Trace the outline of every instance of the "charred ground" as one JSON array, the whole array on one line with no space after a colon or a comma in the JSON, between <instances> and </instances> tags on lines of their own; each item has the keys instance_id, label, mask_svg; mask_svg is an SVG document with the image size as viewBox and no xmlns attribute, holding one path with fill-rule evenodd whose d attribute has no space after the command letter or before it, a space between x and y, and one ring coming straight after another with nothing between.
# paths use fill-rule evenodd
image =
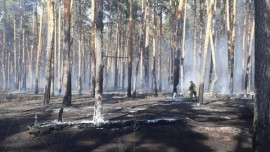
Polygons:
<instances>
[{"instance_id":1,"label":"charred ground","mask_svg":"<svg viewBox=\"0 0 270 152\"><path fill-rule=\"evenodd\" d=\"M157 97L140 95L136 98L126 98L121 94L106 94L103 103L104 117L106 124L99 127L94 127L88 124L92 119L94 99L88 96L73 96L72 106L64 108L63 119L68 126L36 137L29 134L28 126L33 126L35 115L38 115L38 120L40 125L59 125L56 121L58 116L58 112L62 106L61 98L56 97L52 98L51 104L46 106L42 105L42 95L20 94L9 94L1 93L0 103L0 151L117 151L154 151L158 152L162 151L166 152L189 151L200 152L223 151L252 151L252 139L253 101L249 99L220 99L212 97L206 97L204 105L198 106L195 102L183 97L178 101L172 101L171 96L173 95L164 94Z\"/></svg>"}]
</instances>

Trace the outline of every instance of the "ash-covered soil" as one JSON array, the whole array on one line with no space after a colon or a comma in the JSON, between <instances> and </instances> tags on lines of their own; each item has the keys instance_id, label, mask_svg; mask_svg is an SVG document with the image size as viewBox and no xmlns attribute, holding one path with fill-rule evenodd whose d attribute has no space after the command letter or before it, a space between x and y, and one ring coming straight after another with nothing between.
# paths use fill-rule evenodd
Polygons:
<instances>
[{"instance_id":1,"label":"ash-covered soil","mask_svg":"<svg viewBox=\"0 0 270 152\"><path fill-rule=\"evenodd\" d=\"M221 99L206 97L204 105L198 106L195 101L185 98L180 98L179 101L172 101L172 94L166 94L157 97L140 95L136 98L126 98L120 94L106 94L103 101L104 121L109 124L112 123L117 124L110 127L88 127L86 123L91 123L93 113L94 99L86 95L84 96L73 95L72 103L72 107L64 107L63 119L65 124L77 124L36 137L29 134L28 125L33 127L35 114L38 116L38 121L40 125L58 125L57 121L58 112L62 106L61 101L62 97L53 97L49 106L42 105L42 95L20 94L12 94L2 93L0 96L0 151L44 151L67 152L72 151L107 152L121 152L125 151L130 152L134 151L141 152L177 152L181 151L186 152L214 152L218 151L223 152L243 151L245 152L252 151L252 139L253 101L248 99Z\"/></svg>"}]
</instances>

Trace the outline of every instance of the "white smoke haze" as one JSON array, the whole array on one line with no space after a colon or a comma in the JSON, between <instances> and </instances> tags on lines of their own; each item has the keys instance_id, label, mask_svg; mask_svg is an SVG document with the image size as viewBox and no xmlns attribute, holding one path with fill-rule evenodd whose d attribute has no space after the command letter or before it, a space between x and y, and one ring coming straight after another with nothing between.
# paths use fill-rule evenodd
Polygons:
<instances>
[{"instance_id":1,"label":"white smoke haze","mask_svg":"<svg viewBox=\"0 0 270 152\"><path fill-rule=\"evenodd\" d=\"M215 31L217 31L215 53L216 51L216 59L218 80L213 91L216 93L223 93L228 94L229 90L228 52L227 33L225 30L223 38L221 35L220 30L220 10L217 14ZM242 69L243 49L243 39L244 11L242 11L244 7L244 1L237 1L237 13L236 38L234 54L234 68L233 89L234 93L242 93L244 90L243 86L245 78L246 68ZM193 59L193 17L192 17L187 21L184 69L184 84L179 84L178 89L179 91L180 86L184 85L184 90L187 90L190 84L189 81L194 81L198 89L200 79L201 67L197 66L194 70ZM162 67L161 72L162 92L172 92L172 84L170 78L170 67L169 63L171 50L168 30L163 29L164 35L162 43L162 55L161 60ZM104 66L104 91L114 91L114 85L115 73L114 69L115 63L115 58L107 58L109 64ZM77 86L78 80L78 50L76 49L78 45L78 41L74 41L72 47L72 56L74 61L72 67L72 88L75 92L79 86ZM91 79L90 72L90 54L85 54L85 67L82 72L82 85L83 89L90 89ZM109 51L108 56L115 56L117 50L116 39L116 31L113 31L112 38L112 43L110 47L108 46L109 36L107 27L105 27L104 38L104 44L103 49ZM45 83L45 68L46 48L46 39L44 39L43 46L43 52L41 61L39 89L42 93ZM123 70L122 68L123 60L121 57L117 66L119 71L118 78L119 82L117 90L125 91L127 84L127 62L125 62L124 77L125 75L124 85L122 85L122 74ZM153 82L151 68L152 70L152 36L151 34L150 42L149 65L149 86L143 86L143 92L152 92L152 84ZM138 51L139 51L137 39L134 39L134 52L132 78L132 89L135 76L135 72L138 59ZM210 60L211 56L211 49L209 44L205 82L205 92L208 92L209 88ZM35 90L35 65L33 65L33 73L29 74L27 71L27 90ZM254 64L254 39L252 43L251 86L251 91L254 91L254 73L255 69ZM58 62L56 61L54 79L54 87L55 94L58 94L58 80L61 73L58 73ZM10 74L9 90L16 91L14 79L14 75ZM139 66L139 69L137 79L137 92L139 92L140 88L141 71ZM196 52L199 52L199 45L200 41L199 36L199 23L197 28L197 48ZM121 39L126 43L120 48L124 48L124 52L127 52L127 43L128 37ZM85 52L90 53L90 45L88 41L85 46ZM202 58L200 64L198 58L200 54L196 54L196 64L202 66ZM193 12L188 6L187 16L193 16ZM3 88L3 80L1 72L0 81L0 88ZM157 61L159 58L159 46L157 46ZM75 29L74 38L78 39L78 34ZM204 44L204 39L205 33L203 33L202 49ZM245 58L244 67L248 64ZM159 79L157 79L157 85L159 85ZM2 48L0 48L0 53L2 53ZM157 74L158 72L158 63L157 66ZM115 24L112 28L116 28ZM44 36L46 36L46 32L44 32ZM203 58L203 50L201 56ZM243 57L247 58L247 54ZM32 75L32 83L31 79L30 75ZM211 79L215 79L213 75ZM120 56L123 56L122 51ZM0 65L1 70L3 65ZM152 35L152 30L150 32Z\"/></svg>"}]
</instances>

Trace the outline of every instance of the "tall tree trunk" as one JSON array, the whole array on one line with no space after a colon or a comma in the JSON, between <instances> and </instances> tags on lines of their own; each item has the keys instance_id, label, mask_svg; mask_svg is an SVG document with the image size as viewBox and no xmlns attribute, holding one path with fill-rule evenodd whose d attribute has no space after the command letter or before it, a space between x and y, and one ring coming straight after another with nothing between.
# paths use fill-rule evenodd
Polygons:
<instances>
[{"instance_id":1,"label":"tall tree trunk","mask_svg":"<svg viewBox=\"0 0 270 152\"><path fill-rule=\"evenodd\" d=\"M52 61L51 68L51 76L52 74L51 79L51 97L55 96L54 95L55 81L56 68L57 62L56 64L57 58L56 60L57 54L56 56L57 44L57 25L56 27L57 19L57 12L56 14L57 10L55 8L54 10L54 14L53 12L54 16L54 48L52 52L52 57L51 61L52 59L51 63Z\"/></svg>"},{"instance_id":2,"label":"tall tree trunk","mask_svg":"<svg viewBox=\"0 0 270 152\"><path fill-rule=\"evenodd\" d=\"M36 71L35 90L35 94L38 94L39 90L40 73L40 71L41 58L42 52L42 43L43 39L42 41L43 24L44 8L44 0L42 0L41 3L42 9L41 7L40 22L39 30L38 43L37 58Z\"/></svg>"},{"instance_id":3,"label":"tall tree trunk","mask_svg":"<svg viewBox=\"0 0 270 152\"><path fill-rule=\"evenodd\" d=\"M26 65L26 55L27 57L26 52L26 45L25 34L25 30L23 26L22 39L22 51L23 55L22 60L22 75L23 73L22 88L24 90L26 90L26 70L27 72Z\"/></svg>"},{"instance_id":4,"label":"tall tree trunk","mask_svg":"<svg viewBox=\"0 0 270 152\"><path fill-rule=\"evenodd\" d=\"M149 87L149 59L150 43L149 45L150 39L150 28L151 12L151 1L149 0L147 0L146 16L145 20L146 18L146 24L145 22L146 26L145 39L144 58L144 67L145 81L145 85L147 90L150 89L146 87Z\"/></svg>"},{"instance_id":5,"label":"tall tree trunk","mask_svg":"<svg viewBox=\"0 0 270 152\"><path fill-rule=\"evenodd\" d=\"M215 34L216 18L216 9L217 1L215 0L214 4L213 13L213 20L210 36L211 55L211 61L210 65L211 63L209 78L209 92L212 96L214 92L215 83L216 84L218 79L216 65L215 45L216 39ZM214 72L214 76L215 74L214 80L212 80L213 76L213 70Z\"/></svg>"},{"instance_id":6,"label":"tall tree trunk","mask_svg":"<svg viewBox=\"0 0 270 152\"><path fill-rule=\"evenodd\" d=\"M6 70L6 51L7 53L6 46L6 0L4 0L4 19L3 17L4 23L3 36L3 40L2 55L2 67L3 83L3 90L6 91L7 89L7 85Z\"/></svg>"},{"instance_id":7,"label":"tall tree trunk","mask_svg":"<svg viewBox=\"0 0 270 152\"><path fill-rule=\"evenodd\" d=\"M102 114L102 96L103 78L103 66L104 68L103 61L103 42L102 44L103 36L102 34L103 30L103 0L96 0L96 12L95 12L97 16L95 22L96 31L95 36L95 40L96 64L96 92L95 96L96 102L95 100L94 114L93 119L94 123L98 124L103 121Z\"/></svg>"},{"instance_id":8,"label":"tall tree trunk","mask_svg":"<svg viewBox=\"0 0 270 152\"><path fill-rule=\"evenodd\" d=\"M160 8L159 21L160 22L159 25L159 91L162 91L162 56L163 40L163 30L162 15L162 7L163 7L161 3L160 6L161 4Z\"/></svg>"},{"instance_id":9,"label":"tall tree trunk","mask_svg":"<svg viewBox=\"0 0 270 152\"><path fill-rule=\"evenodd\" d=\"M127 34L126 30L127 32L126 28L127 28L125 24L124 27L124 32L122 33L125 33L123 37L123 41L122 48L123 51L122 52L123 56L122 54L123 58L122 63L122 89L124 89L125 83L126 73L125 75L126 71L125 73L126 69L126 60L127 62L126 57L127 56L126 49L127 51L126 46L126 40Z\"/></svg>"},{"instance_id":10,"label":"tall tree trunk","mask_svg":"<svg viewBox=\"0 0 270 152\"><path fill-rule=\"evenodd\" d=\"M81 95L82 93L82 60L83 44L82 46L84 39L83 41L83 36L82 36L84 31L83 30L83 19L81 11L82 7L81 8L82 3L81 5L81 0L78 1L79 5L78 3L79 7L79 24L80 22L79 29L80 27L79 32L79 47L78 52L79 50L78 55L79 55L78 60L79 60L78 63L79 61L78 65L79 63L78 68L79 72L78 73L78 94Z\"/></svg>"},{"instance_id":11,"label":"tall tree trunk","mask_svg":"<svg viewBox=\"0 0 270 152\"><path fill-rule=\"evenodd\" d=\"M143 73L144 67L144 50L145 34L145 27L146 29L145 23L145 19L144 21L145 15L145 0L142 0L141 16L140 35L140 92L143 93L144 81Z\"/></svg>"},{"instance_id":12,"label":"tall tree trunk","mask_svg":"<svg viewBox=\"0 0 270 152\"><path fill-rule=\"evenodd\" d=\"M181 45L180 41L182 34L182 17L184 6L184 0L179 0L179 4L177 12L177 33L176 31L177 35L176 41L177 45L176 43L177 49L175 54L174 69L174 79L173 92L176 93L177 93L177 87L179 83L179 76L180 66L179 68L180 64L180 59Z\"/></svg>"},{"instance_id":13,"label":"tall tree trunk","mask_svg":"<svg viewBox=\"0 0 270 152\"><path fill-rule=\"evenodd\" d=\"M214 80L209 83L210 86L209 89L210 94L213 95L214 91L215 84L216 84L218 80L217 69L216 60L215 45L214 45L216 40L215 37L215 26L216 18L215 20L216 12L216 6L217 2L218 1L214 0L215 2L214 1L213 17L213 25L211 31L210 37L211 51L211 56L212 62L211 60L212 67L214 71L214 76L215 74Z\"/></svg>"},{"instance_id":14,"label":"tall tree trunk","mask_svg":"<svg viewBox=\"0 0 270 152\"><path fill-rule=\"evenodd\" d=\"M153 36L153 56L152 63L153 61L152 66L152 73L154 86L153 90L154 88L153 92L154 90L154 95L157 96L157 81L156 66L156 51L157 45L156 47L157 43L156 45L157 39L157 14L156 9L157 5L157 1L155 1L154 4L154 21Z\"/></svg>"},{"instance_id":15,"label":"tall tree trunk","mask_svg":"<svg viewBox=\"0 0 270 152\"><path fill-rule=\"evenodd\" d=\"M185 91L184 90L184 65L185 53L185 49L186 41L185 43L186 35L186 24L187 16L186 18L187 14L187 0L185 0L184 7L185 11L183 12L185 13L184 17L183 32L182 48L182 51L180 63L180 72L181 88L181 92Z\"/></svg>"},{"instance_id":16,"label":"tall tree trunk","mask_svg":"<svg viewBox=\"0 0 270 152\"><path fill-rule=\"evenodd\" d=\"M196 61L197 55L197 0L194 0L194 23L193 27L194 25L193 34L193 71L195 75L196 69L196 65L197 59Z\"/></svg>"},{"instance_id":17,"label":"tall tree trunk","mask_svg":"<svg viewBox=\"0 0 270 152\"><path fill-rule=\"evenodd\" d=\"M137 80L139 68L139 65L140 61L138 61L136 65L136 69L134 77L133 90L133 95L136 96L137 92Z\"/></svg>"},{"instance_id":18,"label":"tall tree trunk","mask_svg":"<svg viewBox=\"0 0 270 152\"><path fill-rule=\"evenodd\" d=\"M246 74L245 79L245 92L246 96L250 91L251 79L251 58L252 50L252 46L250 46L248 51L247 60ZM254 34L255 24L253 20L252 29L250 41L249 43L252 45Z\"/></svg>"},{"instance_id":19,"label":"tall tree trunk","mask_svg":"<svg viewBox=\"0 0 270 152\"><path fill-rule=\"evenodd\" d=\"M174 62L174 53L173 38L174 27L173 24L173 2L174 1L170 0L169 18L170 30L170 56L169 60L170 58L169 63L169 73L168 82L170 87L173 81L173 77L174 73L173 75L174 69L173 70Z\"/></svg>"},{"instance_id":20,"label":"tall tree trunk","mask_svg":"<svg viewBox=\"0 0 270 152\"><path fill-rule=\"evenodd\" d=\"M227 10L227 24L228 42L228 58L229 76L229 87L231 95L233 92L233 82L234 64L234 57L235 39L235 35L236 15L236 0L234 0L233 8L233 12L232 13L231 6L231 1L227 0L226 2Z\"/></svg>"},{"instance_id":21,"label":"tall tree trunk","mask_svg":"<svg viewBox=\"0 0 270 152\"><path fill-rule=\"evenodd\" d=\"M246 62L245 64L246 60L245 60L246 58L246 53L247 53L246 49L246 45L247 37L246 38L247 30L247 19L248 21L247 14L248 14L247 12L247 8L246 4L247 5L249 0L246 0L245 4L244 15L244 19L243 34L243 38L242 42L243 40L242 47L242 74L243 72L242 79L242 88L244 91L245 87L245 68Z\"/></svg>"},{"instance_id":22,"label":"tall tree trunk","mask_svg":"<svg viewBox=\"0 0 270 152\"><path fill-rule=\"evenodd\" d=\"M199 89L199 95L198 99L200 104L204 103L203 102L204 88L205 73L206 75L207 58L208 52L209 40L211 32L211 25L213 9L214 4L215 0L212 0L211 3L208 8L207 13L208 11L207 22L206 31L205 40L204 49L203 64L200 78Z\"/></svg>"},{"instance_id":23,"label":"tall tree trunk","mask_svg":"<svg viewBox=\"0 0 270 152\"><path fill-rule=\"evenodd\" d=\"M202 51L203 45L202 47L203 43L203 30L204 26L203 28L204 23L203 19L204 7L204 0L200 0L200 37L199 52L199 57L198 61L199 65L198 63L199 67L201 64L201 57ZM198 68L200 69L200 67Z\"/></svg>"},{"instance_id":24,"label":"tall tree trunk","mask_svg":"<svg viewBox=\"0 0 270 152\"><path fill-rule=\"evenodd\" d=\"M91 91L92 89L91 94L93 96L95 96L95 92L96 84L95 79L96 81L96 63L95 46L95 25L96 27L95 23L96 13L95 14L96 10L96 2L97 1L93 0L91 2L91 13L92 11L91 19L91 23L92 27L91 28Z\"/></svg>"},{"instance_id":25,"label":"tall tree trunk","mask_svg":"<svg viewBox=\"0 0 270 152\"><path fill-rule=\"evenodd\" d=\"M232 67L231 71L230 78L231 93L233 93L234 89L233 91L233 85L234 69L234 54L235 50L236 34L236 18L237 4L237 0L234 0L233 9L232 24L232 35L231 39L232 37L231 43L232 41L231 52L231 65L232 63L231 67Z\"/></svg>"},{"instance_id":26,"label":"tall tree trunk","mask_svg":"<svg viewBox=\"0 0 270 152\"><path fill-rule=\"evenodd\" d=\"M220 23L221 27L220 26L221 30L220 31L221 35L221 39L224 40L224 37L226 29L226 1L220 1L220 7L221 5L220 12L221 19Z\"/></svg>"},{"instance_id":27,"label":"tall tree trunk","mask_svg":"<svg viewBox=\"0 0 270 152\"><path fill-rule=\"evenodd\" d=\"M14 46L13 44L14 50L14 79L15 87L17 90L19 86L18 85L18 70L17 57L18 59L17 54L17 39L16 24L16 19L14 19Z\"/></svg>"},{"instance_id":28,"label":"tall tree trunk","mask_svg":"<svg viewBox=\"0 0 270 152\"><path fill-rule=\"evenodd\" d=\"M129 33L128 50L128 78L127 93L127 97L131 97L131 86L132 74L132 70L133 54L133 40L132 42L133 38L133 28L132 30L133 26L133 0L130 0L130 8L129 25Z\"/></svg>"},{"instance_id":29,"label":"tall tree trunk","mask_svg":"<svg viewBox=\"0 0 270 152\"><path fill-rule=\"evenodd\" d=\"M63 59L64 65L64 70L63 87L64 91L63 104L66 106L70 106L71 104L71 100L72 96L71 91L72 88L71 83L71 45L71 6L71 0L65 0L64 3L64 42L63 51L64 61Z\"/></svg>"},{"instance_id":30,"label":"tall tree trunk","mask_svg":"<svg viewBox=\"0 0 270 152\"><path fill-rule=\"evenodd\" d=\"M115 90L118 86L119 76L119 69L118 65L121 65L119 64L118 63L118 56L120 55L121 47L121 26L120 28L121 23L121 19L120 8L119 9L120 5L120 1L119 0L117 5L118 9L118 12L117 10L118 15L117 26L117 36L116 40L117 46L117 50L115 51L115 55L114 70L114 88Z\"/></svg>"},{"instance_id":31,"label":"tall tree trunk","mask_svg":"<svg viewBox=\"0 0 270 152\"><path fill-rule=\"evenodd\" d=\"M61 0L59 0L57 7L58 9L58 73L57 71L58 75L58 94L60 94L62 90L61 88L62 80L62 61L63 63L61 56L62 52L61 41L62 38L60 37L62 36L61 33L62 33L61 26L61 20L62 22L61 13Z\"/></svg>"},{"instance_id":32,"label":"tall tree trunk","mask_svg":"<svg viewBox=\"0 0 270 152\"><path fill-rule=\"evenodd\" d=\"M46 66L45 76L46 78L45 82L44 93L43 104L45 105L49 104L50 100L51 81L52 77L52 64L54 45L54 12L54 0L48 0L47 3L47 14L48 18L47 20L48 24L47 41L47 49Z\"/></svg>"},{"instance_id":33,"label":"tall tree trunk","mask_svg":"<svg viewBox=\"0 0 270 152\"><path fill-rule=\"evenodd\" d=\"M102 34L104 25L103 24L103 0L99 0L97 1L96 2L97 6L96 4L97 9L96 12L97 16L95 22L96 29L95 40L95 45L96 63L96 95L96 99L100 96L102 96L103 77L103 66L104 68L103 59L103 45L102 40L103 42L103 36Z\"/></svg>"},{"instance_id":34,"label":"tall tree trunk","mask_svg":"<svg viewBox=\"0 0 270 152\"><path fill-rule=\"evenodd\" d=\"M270 1L268 0L254 0L255 8L255 21L256 25L255 34L255 94L254 115L254 119L253 123L254 131L253 146L255 152L264 152L269 151L270 138L269 106L270 96L269 92L270 88L269 81L270 83L270 77L269 73L270 69L270 24L269 20L270 16L270 7L269 9Z\"/></svg>"}]
</instances>

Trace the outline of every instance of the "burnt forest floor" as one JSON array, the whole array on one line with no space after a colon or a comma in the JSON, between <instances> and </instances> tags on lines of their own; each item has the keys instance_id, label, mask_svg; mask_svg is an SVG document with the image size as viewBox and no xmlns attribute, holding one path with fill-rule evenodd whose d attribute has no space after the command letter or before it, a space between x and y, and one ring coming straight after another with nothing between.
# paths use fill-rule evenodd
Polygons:
<instances>
[{"instance_id":1,"label":"burnt forest floor","mask_svg":"<svg viewBox=\"0 0 270 152\"><path fill-rule=\"evenodd\" d=\"M40 125L49 124L57 124L58 111L62 106L62 97L52 97L51 103L47 106L42 105L42 95L25 94L15 93L11 94L1 92L0 97L0 151L16 151L35 152L39 151L60 152L82 151L97 152L130 152L134 151L141 152L211 152L228 152L241 151L245 152L252 151L252 131L253 109L253 101L249 99L221 99L206 97L204 105L198 106L196 102L184 97L177 101L172 101L171 94L162 94L157 97L140 95L136 98L125 98L123 94L112 93L104 95L103 106L103 110L105 123L113 122L118 125L106 128L100 127L79 127L75 125L36 137L29 134L28 126L33 126L35 115L38 115L38 121ZM87 95L83 96L73 95L72 100L72 106L68 107L64 107L63 119L63 123L84 124L91 122L93 114L94 99ZM128 124L124 122L133 122Z\"/></svg>"}]
</instances>

